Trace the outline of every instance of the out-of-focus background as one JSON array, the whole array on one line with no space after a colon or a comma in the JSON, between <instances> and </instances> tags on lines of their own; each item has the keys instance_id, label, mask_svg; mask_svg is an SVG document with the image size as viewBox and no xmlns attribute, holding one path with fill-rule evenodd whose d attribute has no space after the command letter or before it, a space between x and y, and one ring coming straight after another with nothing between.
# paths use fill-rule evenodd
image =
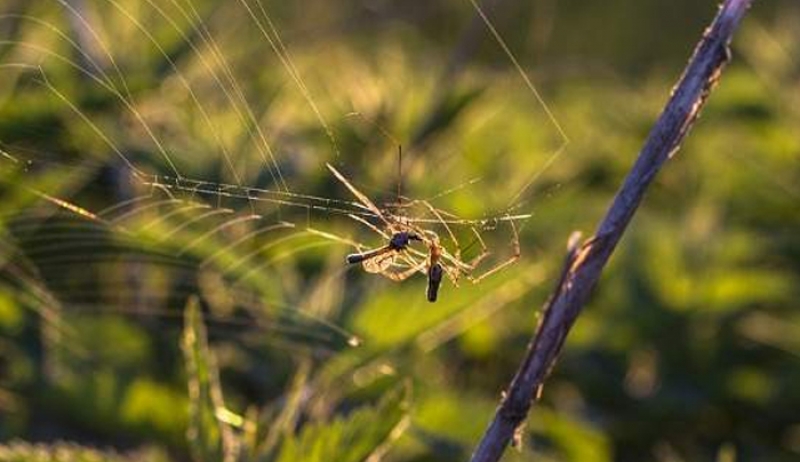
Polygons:
<instances>
[{"instance_id":1,"label":"out-of-focus background","mask_svg":"<svg viewBox=\"0 0 800 462\"><path fill-rule=\"evenodd\" d=\"M454 0L428 2L213 0L4 0L0 13L0 460L466 461L524 352L573 230L593 231L716 8L716 1ZM733 61L684 146L656 181L575 328L508 461L787 461L800 459L800 4L795 0L756 1L733 42ZM475 278L512 258L518 242L521 258L478 282L445 280L436 303L427 303L422 273L398 283L344 263L346 253L384 245L383 226L325 165L329 163L384 211L400 214L439 235L442 246L466 262L488 252L471 273ZM423 261L424 247L414 244L412 260L396 260L398 272Z\"/></svg>"}]
</instances>

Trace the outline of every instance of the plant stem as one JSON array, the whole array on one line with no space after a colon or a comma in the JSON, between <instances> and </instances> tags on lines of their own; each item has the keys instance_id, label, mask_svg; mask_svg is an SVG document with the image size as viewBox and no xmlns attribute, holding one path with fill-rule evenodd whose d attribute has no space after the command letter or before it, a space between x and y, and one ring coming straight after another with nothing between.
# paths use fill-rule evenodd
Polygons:
<instances>
[{"instance_id":1,"label":"plant stem","mask_svg":"<svg viewBox=\"0 0 800 462\"><path fill-rule=\"evenodd\" d=\"M471 462L497 462L527 415L562 347L566 336L592 291L604 267L638 207L646 190L662 166L678 149L718 80L725 65L730 59L729 44L734 31L753 0L725 0L711 26L705 31L666 106L651 131L636 161L593 236L579 246L571 246L560 280L546 305L535 335L529 345L525 356L490 424L472 456Z\"/></svg>"}]
</instances>

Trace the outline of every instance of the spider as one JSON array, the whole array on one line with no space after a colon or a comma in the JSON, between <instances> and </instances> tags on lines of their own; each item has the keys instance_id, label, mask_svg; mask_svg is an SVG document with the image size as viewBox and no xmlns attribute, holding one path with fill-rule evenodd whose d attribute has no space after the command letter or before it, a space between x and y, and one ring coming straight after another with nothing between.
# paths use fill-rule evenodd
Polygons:
<instances>
[{"instance_id":1,"label":"spider","mask_svg":"<svg viewBox=\"0 0 800 462\"><path fill-rule=\"evenodd\" d=\"M431 303L437 300L442 279L446 275L456 287L461 276L472 282L476 283L516 262L520 256L519 238L515 222L528 216L506 216L492 220L464 220L450 213L437 209L427 201L419 199L401 202L399 196L397 205L381 210L363 193L356 188L346 177L330 164L326 164L331 173L341 182L367 211L383 224L383 230L358 214L348 214L350 218L358 221L383 237L387 243L381 247L348 255L345 260L349 264L361 264L365 271L379 274L394 281L403 281L418 272L428 276L427 298ZM495 226L501 221L509 223L513 233L512 254L508 259L496 264L478 275L473 274L481 263L491 254L481 236L481 231L490 225ZM479 254L467 262L462 260L460 247L450 224L468 226L480 248ZM435 231L421 227L426 224L437 224L443 227L453 244L452 254L441 244L439 236ZM420 205L431 217L411 218L400 212ZM412 242L422 242L427 248L427 253L413 247Z\"/></svg>"}]
</instances>

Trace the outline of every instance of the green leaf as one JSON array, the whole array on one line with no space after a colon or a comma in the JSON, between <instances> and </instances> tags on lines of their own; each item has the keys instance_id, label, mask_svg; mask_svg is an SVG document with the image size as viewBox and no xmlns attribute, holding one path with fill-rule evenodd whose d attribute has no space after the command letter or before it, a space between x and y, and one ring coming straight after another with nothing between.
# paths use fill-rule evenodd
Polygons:
<instances>
[{"instance_id":1,"label":"green leaf","mask_svg":"<svg viewBox=\"0 0 800 462\"><path fill-rule=\"evenodd\" d=\"M376 406L364 407L345 417L339 417L328 423L319 422L307 425L297 437L284 440L276 462L323 462L334 461L341 462L378 461L390 444L402 433L408 422L408 386L401 386L387 394Z\"/></svg>"},{"instance_id":2,"label":"green leaf","mask_svg":"<svg viewBox=\"0 0 800 462\"><path fill-rule=\"evenodd\" d=\"M61 461L84 462L130 462L140 460L156 462L169 460L165 454L155 449L149 448L138 450L134 453L124 455L111 451L102 451L95 448L86 447L71 443L61 442L50 444L35 444L19 441L12 441L11 443L0 445L0 460L7 462L54 462Z\"/></svg>"},{"instance_id":3,"label":"green leaf","mask_svg":"<svg viewBox=\"0 0 800 462\"><path fill-rule=\"evenodd\" d=\"M182 341L188 379L189 403L189 426L187 432L190 448L195 459L199 461L212 461L229 460L236 446L231 440L234 436L229 428L217 416L226 412L218 379L218 373L214 359L208 347L207 334L197 298L192 296L187 303L185 311L185 323Z\"/></svg>"}]
</instances>

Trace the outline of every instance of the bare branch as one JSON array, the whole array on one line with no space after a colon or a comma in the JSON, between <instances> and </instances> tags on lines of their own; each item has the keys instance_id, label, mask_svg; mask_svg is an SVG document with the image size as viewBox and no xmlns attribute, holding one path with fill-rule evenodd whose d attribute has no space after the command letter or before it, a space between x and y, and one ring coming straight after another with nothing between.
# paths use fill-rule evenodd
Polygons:
<instances>
[{"instance_id":1,"label":"bare branch","mask_svg":"<svg viewBox=\"0 0 800 462\"><path fill-rule=\"evenodd\" d=\"M663 164L675 153L694 122L730 57L728 46L734 31L753 0L725 0L712 24L705 32L664 110L651 131L639 156L594 235L578 247L571 248L561 277L545 309L534 337L522 362L493 419L472 456L472 462L497 462L520 425L525 419L563 345L566 336L588 298L609 258L634 214L647 188Z\"/></svg>"}]
</instances>

